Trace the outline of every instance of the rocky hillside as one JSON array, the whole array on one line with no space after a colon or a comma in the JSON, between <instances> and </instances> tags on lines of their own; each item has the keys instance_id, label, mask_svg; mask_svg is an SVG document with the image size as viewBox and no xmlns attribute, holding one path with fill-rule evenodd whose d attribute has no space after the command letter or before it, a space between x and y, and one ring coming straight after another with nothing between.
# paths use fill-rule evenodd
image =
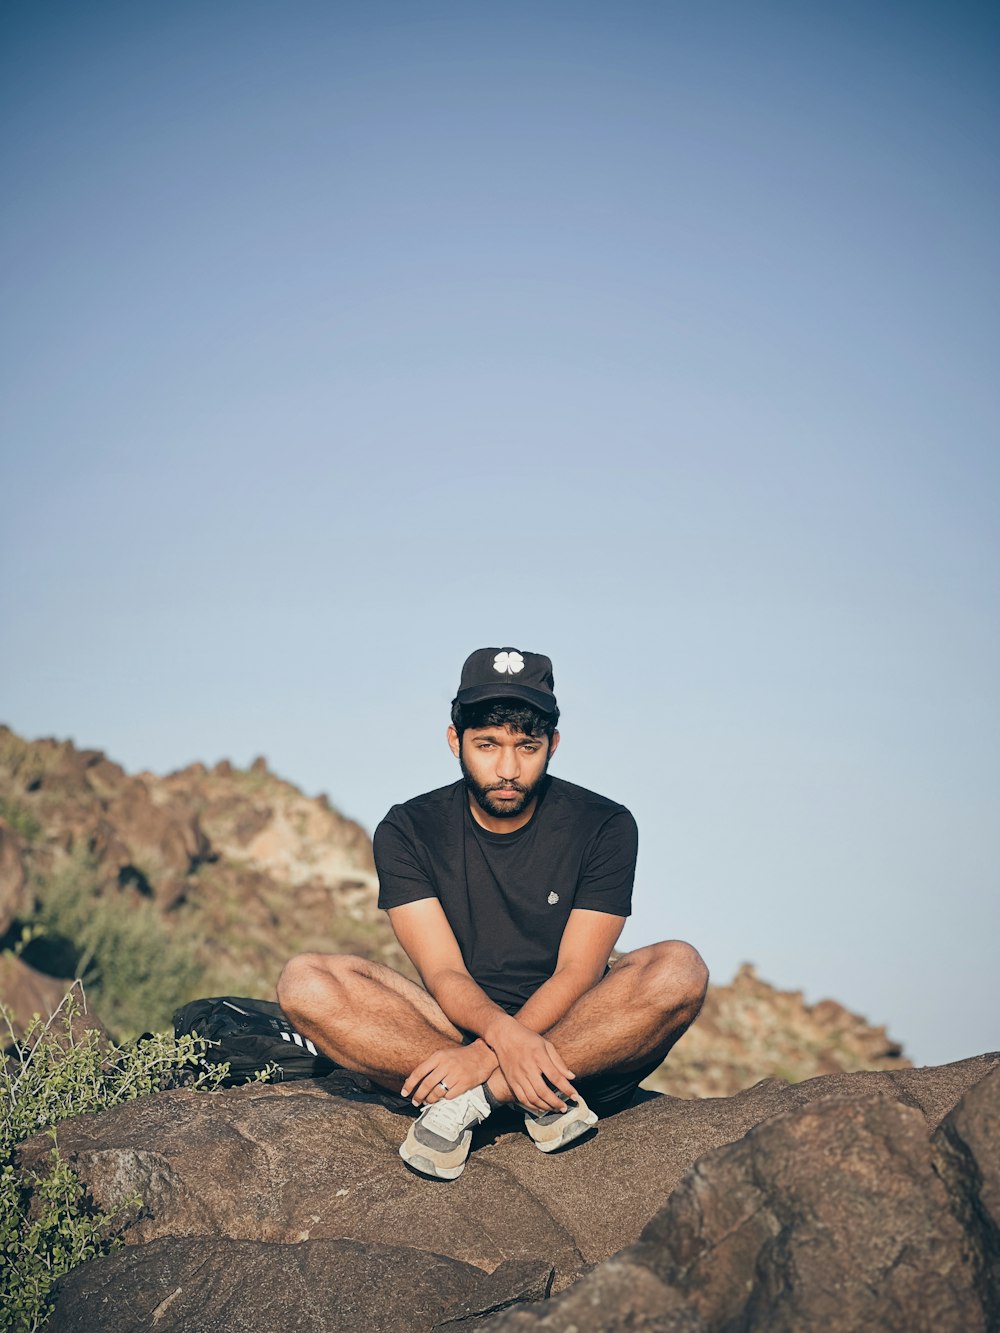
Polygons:
<instances>
[{"instance_id":1,"label":"rocky hillside","mask_svg":"<svg viewBox=\"0 0 1000 1333\"><path fill-rule=\"evenodd\" d=\"M0 958L0 997L30 1012L57 1001L63 988L27 970L67 977L83 971L97 1012L115 1030L126 1034L165 1023L174 1005L198 995L229 993L269 997L284 959L303 949L358 952L412 973L378 907L370 840L363 828L340 815L323 795L312 799L271 772L262 758L245 771L223 762L210 769L199 763L164 777L129 774L99 751L78 750L70 741L24 740L0 725L0 933L9 949L31 930L38 931L19 959ZM838 1071L905 1068L900 1046L832 1000L808 1007L799 993L777 991L745 966L731 985L712 986L701 1018L647 1085L681 1097L730 1095L768 1075L798 1081ZM135 966L119 976L125 958Z\"/></svg>"},{"instance_id":2,"label":"rocky hillside","mask_svg":"<svg viewBox=\"0 0 1000 1333\"><path fill-rule=\"evenodd\" d=\"M101 961L106 974L125 950L148 957L150 968L167 955L171 979L183 972L184 987L168 996L171 1005L200 994L225 993L271 996L282 964L292 953L309 949L357 951L401 967L407 965L376 902L376 883L370 840L362 828L336 811L325 796L310 798L269 771L263 758L244 771L223 762L210 769L199 763L163 778L147 773L130 775L99 751L79 750L69 741L26 741L0 726L0 930L8 947L23 939L26 927L38 933L23 950L24 960L43 972L69 975ZM157 1013L133 1015L136 1029L163 1022L163 1005ZM121 936L128 920L142 923L134 938ZM95 986L99 994L108 977L97 976Z\"/></svg>"},{"instance_id":3,"label":"rocky hillside","mask_svg":"<svg viewBox=\"0 0 1000 1333\"><path fill-rule=\"evenodd\" d=\"M813 1005L807 1005L800 991L780 991L759 978L751 964L743 965L732 984L711 986L700 1017L664 1064L643 1085L681 1097L728 1096L751 1085L764 1075L782 1078L792 1082L833 1073L866 1070L889 1070L912 1067L899 1044L889 1039L885 1027L875 1027L829 998Z\"/></svg>"}]
</instances>

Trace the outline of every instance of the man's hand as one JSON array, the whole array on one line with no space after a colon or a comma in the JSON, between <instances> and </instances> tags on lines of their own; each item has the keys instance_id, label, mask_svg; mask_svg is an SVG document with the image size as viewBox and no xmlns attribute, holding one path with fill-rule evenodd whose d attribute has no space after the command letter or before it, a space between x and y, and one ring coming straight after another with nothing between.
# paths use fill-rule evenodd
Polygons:
<instances>
[{"instance_id":1,"label":"man's hand","mask_svg":"<svg viewBox=\"0 0 1000 1333\"><path fill-rule=\"evenodd\" d=\"M481 1039L471 1044L464 1046L455 1044L437 1050L414 1069L403 1084L401 1094L412 1099L414 1105L433 1104L443 1098L457 1096L485 1082L497 1067L497 1056Z\"/></svg>"},{"instance_id":2,"label":"man's hand","mask_svg":"<svg viewBox=\"0 0 1000 1333\"><path fill-rule=\"evenodd\" d=\"M576 1097L571 1081L575 1076L564 1063L555 1047L543 1037L507 1015L503 1015L484 1033L484 1038L494 1052L501 1071L518 1103L524 1107L539 1112L566 1110L566 1100Z\"/></svg>"}]
</instances>

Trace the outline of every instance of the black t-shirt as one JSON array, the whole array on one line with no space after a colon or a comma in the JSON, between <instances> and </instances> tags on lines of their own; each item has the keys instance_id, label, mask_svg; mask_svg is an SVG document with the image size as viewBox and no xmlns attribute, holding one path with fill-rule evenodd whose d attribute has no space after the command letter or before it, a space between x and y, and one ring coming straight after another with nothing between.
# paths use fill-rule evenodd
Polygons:
<instances>
[{"instance_id":1,"label":"black t-shirt","mask_svg":"<svg viewBox=\"0 0 1000 1333\"><path fill-rule=\"evenodd\" d=\"M544 778L536 808L530 823L508 834L493 834L475 823L463 780L393 807L374 833L374 851L380 886L379 906L386 909L437 896L455 935L470 974L492 1000L514 1013L554 971L560 943L570 912L577 907L626 917L630 912L638 836L634 819L625 807L559 778Z\"/></svg>"}]
</instances>

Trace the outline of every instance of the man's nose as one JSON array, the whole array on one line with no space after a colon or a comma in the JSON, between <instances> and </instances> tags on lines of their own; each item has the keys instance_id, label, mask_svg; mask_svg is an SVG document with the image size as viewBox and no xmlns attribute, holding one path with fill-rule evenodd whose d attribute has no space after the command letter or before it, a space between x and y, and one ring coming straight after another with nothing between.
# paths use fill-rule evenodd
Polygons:
<instances>
[{"instance_id":1,"label":"man's nose","mask_svg":"<svg viewBox=\"0 0 1000 1333\"><path fill-rule=\"evenodd\" d=\"M497 768L498 777L503 780L516 780L519 775L519 759L515 751L509 751L503 750L501 754Z\"/></svg>"}]
</instances>

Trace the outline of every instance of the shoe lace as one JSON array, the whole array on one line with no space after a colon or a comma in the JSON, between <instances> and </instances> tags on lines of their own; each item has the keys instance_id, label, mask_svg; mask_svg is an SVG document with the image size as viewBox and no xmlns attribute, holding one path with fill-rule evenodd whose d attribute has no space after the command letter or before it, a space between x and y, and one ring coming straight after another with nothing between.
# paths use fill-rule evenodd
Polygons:
<instances>
[{"instance_id":1,"label":"shoe lace","mask_svg":"<svg viewBox=\"0 0 1000 1333\"><path fill-rule=\"evenodd\" d=\"M425 1110L422 1117L424 1124L435 1133L443 1131L442 1137L454 1137L465 1128L467 1123L472 1118L470 1112L476 1110L469 1092L450 1099L442 1099Z\"/></svg>"}]
</instances>

